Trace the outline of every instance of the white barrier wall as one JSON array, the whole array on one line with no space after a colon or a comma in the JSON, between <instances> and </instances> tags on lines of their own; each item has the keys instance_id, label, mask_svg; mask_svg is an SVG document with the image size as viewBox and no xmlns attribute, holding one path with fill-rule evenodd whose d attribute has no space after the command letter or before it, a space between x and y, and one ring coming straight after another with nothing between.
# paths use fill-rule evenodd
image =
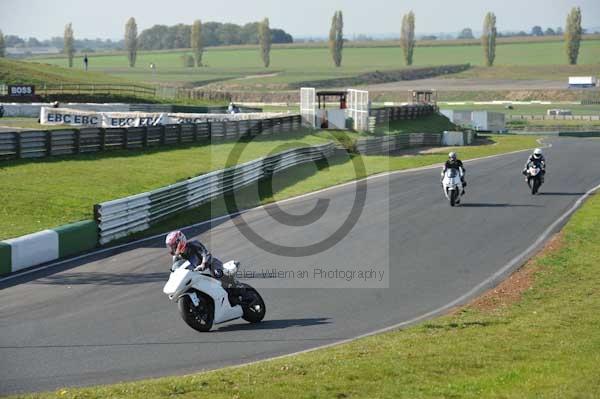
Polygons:
<instances>
[{"instance_id":1,"label":"white barrier wall","mask_svg":"<svg viewBox=\"0 0 600 399\"><path fill-rule=\"evenodd\" d=\"M52 230L45 230L36 233L4 241L5 243L10 245L11 249L12 267L12 272L16 271L57 259L59 256L59 237L57 232Z\"/></svg>"}]
</instances>

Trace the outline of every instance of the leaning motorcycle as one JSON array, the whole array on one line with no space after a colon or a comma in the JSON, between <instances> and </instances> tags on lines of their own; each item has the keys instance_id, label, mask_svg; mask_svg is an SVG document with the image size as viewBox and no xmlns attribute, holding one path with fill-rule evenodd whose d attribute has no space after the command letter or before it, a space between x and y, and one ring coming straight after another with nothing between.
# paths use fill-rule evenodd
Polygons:
<instances>
[{"instance_id":1,"label":"leaning motorcycle","mask_svg":"<svg viewBox=\"0 0 600 399\"><path fill-rule=\"evenodd\" d=\"M249 285L236 281L235 276L239 266L239 262L231 261L223 265L223 278L219 280L212 277L208 268L204 271L195 271L189 261L177 259L171 268L171 275L163 290L170 300L177 303L181 317L191 328L201 332L208 332L214 324L219 324L241 318L251 323L257 323L263 320L266 312L265 304L259 293Z\"/></svg>"},{"instance_id":2,"label":"leaning motorcycle","mask_svg":"<svg viewBox=\"0 0 600 399\"><path fill-rule=\"evenodd\" d=\"M462 195L463 190L463 186L461 178L461 173L458 169L449 168L444 172L444 176L442 180L442 184L445 196L449 202L452 207L460 203L460 199Z\"/></svg>"},{"instance_id":3,"label":"leaning motorcycle","mask_svg":"<svg viewBox=\"0 0 600 399\"><path fill-rule=\"evenodd\" d=\"M539 189L543 183L543 175L541 166L533 163L529 165L526 171L527 183L531 190L531 194L534 195L538 194Z\"/></svg>"}]
</instances>

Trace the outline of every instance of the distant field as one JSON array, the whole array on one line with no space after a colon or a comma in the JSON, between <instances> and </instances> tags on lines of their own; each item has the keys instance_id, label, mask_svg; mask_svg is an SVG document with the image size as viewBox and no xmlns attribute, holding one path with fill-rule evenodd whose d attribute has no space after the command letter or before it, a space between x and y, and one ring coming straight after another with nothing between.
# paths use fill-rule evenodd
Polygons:
<instances>
[{"instance_id":1,"label":"distant field","mask_svg":"<svg viewBox=\"0 0 600 399\"><path fill-rule=\"evenodd\" d=\"M465 110L485 110L498 112L502 112L508 115L545 115L548 109L566 109L571 110L574 115L600 115L600 104L592 105L568 104L567 103L563 104L556 103L547 105L541 104L514 104L512 109L507 109L504 105L488 104L462 104L458 105L452 104L440 104L440 109Z\"/></svg>"},{"instance_id":2,"label":"distant field","mask_svg":"<svg viewBox=\"0 0 600 399\"><path fill-rule=\"evenodd\" d=\"M273 48L271 58L273 63L269 69L262 67L257 49L245 47L227 50L221 49L208 49L204 56L205 68L184 68L180 58L184 51L139 52L138 61L136 68L128 68L126 55L89 55L91 71L103 72L129 80L158 83L172 83L196 86L217 81L227 81L225 87L232 89L285 89L288 83L310 80L329 79L355 75L369 71L401 69L405 67L400 47L372 47L345 48L342 68L333 67L328 49L320 47L305 47ZM579 60L580 66L567 68L563 41L512 42L498 45L496 64L501 68L477 68L474 72L466 71L465 76L490 74L497 79L496 70L509 77L515 73L517 78L537 77L536 69L542 68L546 78L562 79L580 69L587 74L600 70L600 40L585 40L582 44ZM483 62L481 46L468 44L444 46L422 46L415 49L415 66L469 63L480 67ZM66 67L66 58L35 58L35 61ZM77 68L82 68L82 58L78 57L75 61ZM152 73L149 67L150 62L157 66L156 73ZM549 65L561 65L556 74ZM513 66L518 66L517 71L513 70Z\"/></svg>"}]
</instances>

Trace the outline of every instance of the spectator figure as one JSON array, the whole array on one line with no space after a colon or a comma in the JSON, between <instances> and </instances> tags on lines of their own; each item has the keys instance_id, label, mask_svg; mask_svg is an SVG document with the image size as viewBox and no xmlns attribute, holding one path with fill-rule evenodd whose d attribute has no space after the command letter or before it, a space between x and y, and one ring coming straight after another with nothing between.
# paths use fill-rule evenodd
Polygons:
<instances>
[{"instance_id":1,"label":"spectator figure","mask_svg":"<svg viewBox=\"0 0 600 399\"><path fill-rule=\"evenodd\" d=\"M1 119L4 115L4 109L3 105L0 104L0 117Z\"/></svg>"},{"instance_id":2,"label":"spectator figure","mask_svg":"<svg viewBox=\"0 0 600 399\"><path fill-rule=\"evenodd\" d=\"M88 59L87 54L85 54L83 59L85 71L88 71Z\"/></svg>"},{"instance_id":3,"label":"spectator figure","mask_svg":"<svg viewBox=\"0 0 600 399\"><path fill-rule=\"evenodd\" d=\"M52 104L52 108L59 108L59 103L58 101L54 101Z\"/></svg>"}]
</instances>

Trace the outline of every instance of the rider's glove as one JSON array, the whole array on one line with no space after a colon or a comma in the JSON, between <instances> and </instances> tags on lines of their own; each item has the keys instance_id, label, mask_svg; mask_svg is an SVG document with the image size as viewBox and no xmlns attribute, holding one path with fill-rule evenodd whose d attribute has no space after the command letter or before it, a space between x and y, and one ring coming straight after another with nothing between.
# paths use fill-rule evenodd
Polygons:
<instances>
[{"instance_id":1,"label":"rider's glove","mask_svg":"<svg viewBox=\"0 0 600 399\"><path fill-rule=\"evenodd\" d=\"M194 271L198 272L199 271L204 271L205 267L205 264L203 263L201 264L194 269Z\"/></svg>"}]
</instances>

